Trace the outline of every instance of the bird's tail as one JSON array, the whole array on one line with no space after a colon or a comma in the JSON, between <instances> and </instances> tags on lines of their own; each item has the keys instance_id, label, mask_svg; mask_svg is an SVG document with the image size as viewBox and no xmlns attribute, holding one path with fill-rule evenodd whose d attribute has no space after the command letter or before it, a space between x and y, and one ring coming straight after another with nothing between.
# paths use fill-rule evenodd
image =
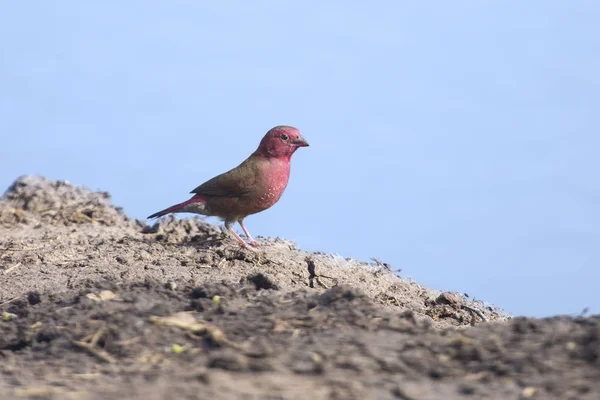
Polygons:
<instances>
[{"instance_id":1,"label":"bird's tail","mask_svg":"<svg viewBox=\"0 0 600 400\"><path fill-rule=\"evenodd\" d=\"M157 212L147 217L148 219L157 218L167 214L172 213L189 212L202 214L204 207L205 199L196 196L184 202L174 205L163 210Z\"/></svg>"}]
</instances>

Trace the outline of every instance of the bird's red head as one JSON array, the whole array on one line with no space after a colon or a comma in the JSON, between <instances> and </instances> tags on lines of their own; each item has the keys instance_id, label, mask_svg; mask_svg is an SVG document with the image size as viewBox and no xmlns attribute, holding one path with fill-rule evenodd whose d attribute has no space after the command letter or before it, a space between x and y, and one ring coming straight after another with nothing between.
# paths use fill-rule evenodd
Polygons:
<instances>
[{"instance_id":1,"label":"bird's red head","mask_svg":"<svg viewBox=\"0 0 600 400\"><path fill-rule=\"evenodd\" d=\"M256 154L268 157L290 159L293 153L300 147L304 147L309 146L299 130L290 126L276 126L267 132L261 141L258 148L255 153Z\"/></svg>"}]
</instances>

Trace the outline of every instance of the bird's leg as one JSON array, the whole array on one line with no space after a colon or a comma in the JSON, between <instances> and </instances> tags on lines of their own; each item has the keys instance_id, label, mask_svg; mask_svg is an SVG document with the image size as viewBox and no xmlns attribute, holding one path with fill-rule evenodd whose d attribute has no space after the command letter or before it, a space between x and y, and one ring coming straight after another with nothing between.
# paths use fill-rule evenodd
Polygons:
<instances>
[{"instance_id":1,"label":"bird's leg","mask_svg":"<svg viewBox=\"0 0 600 400\"><path fill-rule=\"evenodd\" d=\"M242 228L243 231L245 235L248 240L248 244L252 245L253 246L260 246L260 244L254 240L247 230L244 225L243 220L239 220L238 222Z\"/></svg>"},{"instance_id":2,"label":"bird's leg","mask_svg":"<svg viewBox=\"0 0 600 400\"><path fill-rule=\"evenodd\" d=\"M243 248L254 251L256 251L248 245L236 232L232 229L235 222L226 221L225 225L226 229L232 234L237 241L239 241Z\"/></svg>"}]
</instances>

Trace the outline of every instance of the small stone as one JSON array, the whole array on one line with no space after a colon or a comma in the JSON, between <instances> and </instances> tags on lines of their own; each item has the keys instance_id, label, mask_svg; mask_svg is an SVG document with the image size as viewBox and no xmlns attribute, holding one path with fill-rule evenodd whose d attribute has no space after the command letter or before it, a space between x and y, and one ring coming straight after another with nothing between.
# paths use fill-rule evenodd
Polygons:
<instances>
[{"instance_id":1,"label":"small stone","mask_svg":"<svg viewBox=\"0 0 600 400\"><path fill-rule=\"evenodd\" d=\"M437 297L435 301L436 303L441 305L444 304L453 305L457 305L461 303L458 297L454 294L450 292L444 292Z\"/></svg>"},{"instance_id":2,"label":"small stone","mask_svg":"<svg viewBox=\"0 0 600 400\"><path fill-rule=\"evenodd\" d=\"M527 387L526 387L522 390L521 397L525 399L532 398L535 394L537 391L538 390L534 387L529 387L531 386Z\"/></svg>"},{"instance_id":3,"label":"small stone","mask_svg":"<svg viewBox=\"0 0 600 400\"><path fill-rule=\"evenodd\" d=\"M5 312L3 312L2 315L2 320L7 321L11 320L18 317L17 316L17 315L13 313Z\"/></svg>"},{"instance_id":4,"label":"small stone","mask_svg":"<svg viewBox=\"0 0 600 400\"><path fill-rule=\"evenodd\" d=\"M96 293L89 293L85 296L89 299L97 302L108 301L115 299L117 297L116 294L111 291L107 290L103 290Z\"/></svg>"}]
</instances>

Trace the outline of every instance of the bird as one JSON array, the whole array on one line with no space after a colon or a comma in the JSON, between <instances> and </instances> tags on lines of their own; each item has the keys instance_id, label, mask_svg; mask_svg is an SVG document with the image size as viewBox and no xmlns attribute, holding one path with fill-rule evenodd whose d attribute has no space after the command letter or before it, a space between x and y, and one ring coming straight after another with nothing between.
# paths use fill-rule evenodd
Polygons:
<instances>
[{"instance_id":1,"label":"bird","mask_svg":"<svg viewBox=\"0 0 600 400\"><path fill-rule=\"evenodd\" d=\"M190 193L195 194L190 199L157 212L147 217L149 219L157 218L170 213L192 213L218 217L224 221L224 226L245 249L254 250L247 245L254 247L260 246L249 233L244 224L244 219L248 216L261 212L271 207L278 202L285 190L289 180L292 155L301 147L310 146L299 130L292 126L280 125L272 128L264 136L255 151L239 165L226 172L212 178L193 189ZM237 222L242 227L247 243L232 229Z\"/></svg>"}]
</instances>

